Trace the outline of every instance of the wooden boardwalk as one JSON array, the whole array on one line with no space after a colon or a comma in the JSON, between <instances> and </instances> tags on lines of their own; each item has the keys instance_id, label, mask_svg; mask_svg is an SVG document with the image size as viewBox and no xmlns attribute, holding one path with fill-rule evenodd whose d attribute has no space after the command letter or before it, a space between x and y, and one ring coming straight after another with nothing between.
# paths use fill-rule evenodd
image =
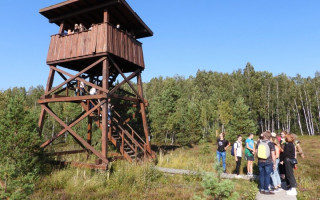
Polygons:
<instances>
[{"instance_id":1,"label":"wooden boardwalk","mask_svg":"<svg viewBox=\"0 0 320 200\"><path fill-rule=\"evenodd\" d=\"M164 173L172 174L189 175L201 175L209 172L201 172L188 170L178 169L166 168L158 167L154 167L159 171L160 171ZM234 174L221 173L221 178L228 179L239 179L252 180L256 180L257 178L257 176L256 175L250 176L244 175L240 175L240 178L236 178L236 175Z\"/></svg>"},{"instance_id":2,"label":"wooden boardwalk","mask_svg":"<svg viewBox=\"0 0 320 200\"><path fill-rule=\"evenodd\" d=\"M281 191L275 193L275 195L266 195L260 194L258 191L256 198L256 200L297 200L296 196L291 196L287 195L285 190L281 190ZM172 174L187 175L202 175L205 173L209 173L207 172L201 172L188 170L178 169L165 168L159 167L154 167L159 171L160 171L164 173ZM258 180L259 177L257 175L249 176L245 175L241 175L239 176L241 177L237 178L235 174L231 174L223 173L221 174L221 178L227 179L242 179L251 181L254 180Z\"/></svg>"},{"instance_id":3,"label":"wooden boardwalk","mask_svg":"<svg viewBox=\"0 0 320 200\"><path fill-rule=\"evenodd\" d=\"M293 196L287 195L285 190L280 191L278 192L274 194L276 195L266 195L260 194L258 191L256 198L256 200L297 200L296 196Z\"/></svg>"}]
</instances>

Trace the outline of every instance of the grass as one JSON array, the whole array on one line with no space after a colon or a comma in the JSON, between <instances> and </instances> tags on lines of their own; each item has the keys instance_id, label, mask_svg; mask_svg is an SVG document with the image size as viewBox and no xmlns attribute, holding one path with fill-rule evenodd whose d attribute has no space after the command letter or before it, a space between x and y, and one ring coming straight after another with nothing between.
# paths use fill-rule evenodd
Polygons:
<instances>
[{"instance_id":1,"label":"grass","mask_svg":"<svg viewBox=\"0 0 320 200\"><path fill-rule=\"evenodd\" d=\"M300 136L299 139L305 155L304 159L298 157L298 169L294 171L295 175L298 185L298 199L320 199L320 150L319 146L320 142L320 136L316 136L312 137L308 136Z\"/></svg>"},{"instance_id":2,"label":"grass","mask_svg":"<svg viewBox=\"0 0 320 200\"><path fill-rule=\"evenodd\" d=\"M68 168L54 170L51 174L41 178L36 185L36 192L29 198L34 199L155 199L191 199L196 195L200 196L204 193L201 184L202 178L198 176L169 175L158 172L154 167L154 163L131 164L125 161L118 161L111 164L110 170L105 172L86 169ZM299 164L295 174L298 184L298 199L320 199L320 162L319 158L320 152L319 146L320 136L311 137L305 136L298 139L302 142L302 147L306 155L305 159L298 158ZM216 159L216 144L204 143L206 144L196 145L191 148L187 147L182 147L172 151L166 152L160 151L157 158L157 166L171 168L192 170L201 172L204 171L211 172L215 171L213 166ZM257 192L257 183L244 180L234 180L236 191L241 195L241 199L254 199ZM230 156L230 147L227 153L227 172L232 173L235 167L234 157ZM66 157L69 159L80 161L86 158L85 154ZM246 174L246 161L242 161L241 174ZM257 171L257 165L254 170Z\"/></svg>"},{"instance_id":3,"label":"grass","mask_svg":"<svg viewBox=\"0 0 320 200\"><path fill-rule=\"evenodd\" d=\"M154 164L148 163L139 165L135 164L131 164L125 161L120 161L113 164L110 170L106 172L84 169L67 168L62 170L56 170L49 175L41 179L37 185L36 191L31 197L31 199L161 199L165 198L176 199L190 199L195 191L199 188L196 178L193 178L181 176L177 177L173 176L167 176L154 169Z\"/></svg>"}]
</instances>

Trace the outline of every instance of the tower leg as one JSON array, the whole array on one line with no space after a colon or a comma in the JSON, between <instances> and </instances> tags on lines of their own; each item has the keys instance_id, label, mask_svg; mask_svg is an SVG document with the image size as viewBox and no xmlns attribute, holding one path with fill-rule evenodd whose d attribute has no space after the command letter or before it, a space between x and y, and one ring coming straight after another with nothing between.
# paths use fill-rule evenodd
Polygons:
<instances>
[{"instance_id":1,"label":"tower leg","mask_svg":"<svg viewBox=\"0 0 320 200\"><path fill-rule=\"evenodd\" d=\"M91 116L89 114L88 119L88 125L87 130L88 128L87 136L87 140L88 144L92 145L91 144L92 138L92 121L93 121ZM90 110L90 103L88 100L87 106L87 110Z\"/></svg>"},{"instance_id":2,"label":"tower leg","mask_svg":"<svg viewBox=\"0 0 320 200\"><path fill-rule=\"evenodd\" d=\"M108 142L108 101L106 101L106 103L102 105L102 155L106 158L107 158ZM109 63L108 59L106 59L103 61L102 74L103 75L102 82L102 88L108 90L109 70ZM105 93L106 96L109 94Z\"/></svg>"},{"instance_id":3,"label":"tower leg","mask_svg":"<svg viewBox=\"0 0 320 200\"><path fill-rule=\"evenodd\" d=\"M50 69L48 78L45 92L47 92L51 90L54 78L55 72L51 67ZM41 111L39 120L38 124L39 130L39 135L41 138L44 122L44 121L46 113L45 109L41 108Z\"/></svg>"},{"instance_id":4,"label":"tower leg","mask_svg":"<svg viewBox=\"0 0 320 200\"><path fill-rule=\"evenodd\" d=\"M149 138L149 131L147 121L145 106L145 102L142 102L141 100L140 105L142 118L144 131L146 140L146 149L150 154L151 152L151 148ZM143 93L142 82L141 73L142 72L138 73L137 78L138 91L141 97L143 97Z\"/></svg>"}]
</instances>

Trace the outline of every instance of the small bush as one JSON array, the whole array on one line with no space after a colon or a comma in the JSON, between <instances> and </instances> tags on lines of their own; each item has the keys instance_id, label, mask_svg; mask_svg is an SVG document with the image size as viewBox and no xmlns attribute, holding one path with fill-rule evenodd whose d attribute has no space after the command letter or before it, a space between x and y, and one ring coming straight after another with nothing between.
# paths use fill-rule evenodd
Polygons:
<instances>
[{"instance_id":1,"label":"small bush","mask_svg":"<svg viewBox=\"0 0 320 200\"><path fill-rule=\"evenodd\" d=\"M203 196L204 194L205 199L212 197L215 199L227 199L234 200L239 199L240 195L236 192L234 192L235 187L235 183L229 180L223 180L219 179L218 175L213 173L206 173L203 177L202 184L201 184L204 189ZM201 197L197 196L196 195L194 199L202 199Z\"/></svg>"}]
</instances>

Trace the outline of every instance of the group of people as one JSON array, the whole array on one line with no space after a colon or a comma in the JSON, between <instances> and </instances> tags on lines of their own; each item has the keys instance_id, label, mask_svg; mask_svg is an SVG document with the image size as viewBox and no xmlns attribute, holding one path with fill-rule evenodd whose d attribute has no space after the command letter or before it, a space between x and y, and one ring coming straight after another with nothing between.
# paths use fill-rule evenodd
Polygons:
<instances>
[{"instance_id":1,"label":"group of people","mask_svg":"<svg viewBox=\"0 0 320 200\"><path fill-rule=\"evenodd\" d=\"M297 162L296 157L298 153L303 158L305 158L298 140L296 140L296 135L282 131L280 135L266 131L261 134L257 143L253 139L254 136L251 132L245 142L244 148L242 143L242 136L238 134L236 142L232 145L231 154L235 158L236 164L235 173L236 171L236 178L240 178L240 169L243 151L244 150L245 158L247 161L247 176L253 176L253 163L256 156L258 160L259 178L259 190L261 194L268 195L272 195L281 190L282 190L282 184L281 179L286 181L287 185L286 192L289 195L297 195L296 187L297 185L293 170L296 166ZM217 160L219 164L222 159L222 166L225 174L226 172L226 160L227 150L231 143L225 139L225 133L220 133L217 143Z\"/></svg>"},{"instance_id":2,"label":"group of people","mask_svg":"<svg viewBox=\"0 0 320 200\"><path fill-rule=\"evenodd\" d=\"M88 30L81 22L80 24L75 24L74 27L73 31L70 27L67 31L66 33L65 31L61 34L64 35L68 35L76 33L78 33L89 30L92 30L92 26L93 26L92 24L91 26Z\"/></svg>"}]
</instances>

